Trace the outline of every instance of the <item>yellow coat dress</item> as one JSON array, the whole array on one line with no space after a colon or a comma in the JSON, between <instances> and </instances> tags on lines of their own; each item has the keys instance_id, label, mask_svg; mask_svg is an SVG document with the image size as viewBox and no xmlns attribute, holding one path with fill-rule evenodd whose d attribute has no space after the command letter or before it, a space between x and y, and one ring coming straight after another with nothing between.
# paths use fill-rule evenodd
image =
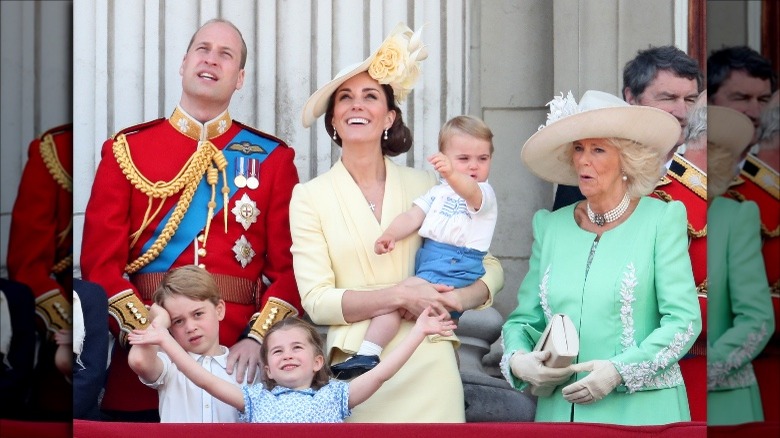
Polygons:
<instances>
[{"instance_id":1,"label":"yellow coat dress","mask_svg":"<svg viewBox=\"0 0 780 438\"><path fill-rule=\"evenodd\" d=\"M344 319L341 302L345 290L371 290L390 286L414 275L415 255L423 240L416 234L398 242L391 253L379 256L374 253L374 242L395 217L411 207L412 201L438 182L434 173L400 166L385 157L386 181L381 223L377 221L359 188L340 160L325 174L295 187L290 205L290 217L294 270L304 310L315 323L329 326L326 349L330 363L338 363L357 351L363 339L370 320L349 324ZM434 342L426 339L397 374L389 380L369 399L355 408L346 422L465 422L464 395L456 360L457 338L453 336ZM490 297L482 307L491 306L494 293L503 288L503 272L498 261L489 254L485 259L486 275L482 278L490 290ZM414 324L403 320L400 331L384 350L383 356L392 351Z\"/></svg>"}]
</instances>

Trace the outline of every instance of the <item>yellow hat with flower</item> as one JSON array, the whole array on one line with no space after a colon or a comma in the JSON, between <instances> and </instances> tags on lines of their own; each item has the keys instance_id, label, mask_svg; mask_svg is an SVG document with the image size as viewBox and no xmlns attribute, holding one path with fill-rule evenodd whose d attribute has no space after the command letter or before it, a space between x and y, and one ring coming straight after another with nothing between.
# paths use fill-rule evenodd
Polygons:
<instances>
[{"instance_id":1,"label":"yellow hat with flower","mask_svg":"<svg viewBox=\"0 0 780 438\"><path fill-rule=\"evenodd\" d=\"M343 82L360 73L367 71L371 77L381 84L391 85L397 102L402 103L413 88L420 75L420 62L427 58L428 54L426 49L421 40L421 28L414 32L403 23L398 23L393 30L376 51L364 61L349 66L341 70L335 77L312 94L304 106L302 116L303 127L310 127L318 117L326 112L329 98Z\"/></svg>"}]
</instances>

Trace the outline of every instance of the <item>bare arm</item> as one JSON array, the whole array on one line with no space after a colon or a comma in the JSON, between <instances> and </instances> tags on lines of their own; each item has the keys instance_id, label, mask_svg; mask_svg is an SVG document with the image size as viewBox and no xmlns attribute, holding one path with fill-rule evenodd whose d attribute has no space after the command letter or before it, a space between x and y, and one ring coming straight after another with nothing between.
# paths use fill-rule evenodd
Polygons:
<instances>
[{"instance_id":1,"label":"bare arm","mask_svg":"<svg viewBox=\"0 0 780 438\"><path fill-rule=\"evenodd\" d=\"M451 286L431 284L414 276L393 286L378 290L368 291L349 290L345 291L342 297L342 309L345 320L350 323L361 321L401 309L416 309L415 315L420 314L426 306L431 306L436 314L444 314L449 312L448 308L457 308L460 304L454 295L445 293L454 290Z\"/></svg>"},{"instance_id":2,"label":"bare arm","mask_svg":"<svg viewBox=\"0 0 780 438\"><path fill-rule=\"evenodd\" d=\"M353 408L366 400L372 395L404 365L428 334L439 334L443 336L449 336L456 327L455 323L444 314L433 316L431 307L427 307L420 316L410 332L392 352L373 369L349 382L349 407Z\"/></svg>"},{"instance_id":3,"label":"bare arm","mask_svg":"<svg viewBox=\"0 0 780 438\"><path fill-rule=\"evenodd\" d=\"M243 393L240 388L210 373L193 359L175 340L165 328L151 326L145 330L135 330L127 337L133 347L131 351L140 346L146 346L150 347L159 346L169 356L171 360L184 375L197 385L218 399L242 412L245 408Z\"/></svg>"},{"instance_id":4,"label":"bare arm","mask_svg":"<svg viewBox=\"0 0 780 438\"><path fill-rule=\"evenodd\" d=\"M418 206L414 205L410 209L396 217L378 239L375 243L375 253L382 254L392 251L395 246L395 242L404 239L419 229L423 222L425 217L425 212Z\"/></svg>"},{"instance_id":5,"label":"bare arm","mask_svg":"<svg viewBox=\"0 0 780 438\"><path fill-rule=\"evenodd\" d=\"M466 201L468 207L476 212L481 208L483 195L477 181L469 176L461 173L455 172L448 157L439 152L429 158L429 161L447 182L456 193Z\"/></svg>"},{"instance_id":6,"label":"bare arm","mask_svg":"<svg viewBox=\"0 0 780 438\"><path fill-rule=\"evenodd\" d=\"M149 344L138 345L131 343L128 355L128 363L131 369L146 382L154 382L159 378L163 371L163 362L157 355L159 348L157 345ZM171 323L169 315L165 309L160 306L153 304L149 312L149 317L151 321L148 329L157 330L167 330Z\"/></svg>"}]
</instances>

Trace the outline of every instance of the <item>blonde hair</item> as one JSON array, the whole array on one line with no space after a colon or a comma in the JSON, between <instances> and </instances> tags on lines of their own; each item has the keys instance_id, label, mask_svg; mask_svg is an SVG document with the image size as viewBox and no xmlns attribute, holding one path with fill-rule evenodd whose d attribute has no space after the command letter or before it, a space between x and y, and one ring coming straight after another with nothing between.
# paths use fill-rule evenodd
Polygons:
<instances>
[{"instance_id":1,"label":"blonde hair","mask_svg":"<svg viewBox=\"0 0 780 438\"><path fill-rule=\"evenodd\" d=\"M317 390L326 385L332 376L329 366L327 364L326 357L323 346L323 340L317 331L314 325L297 317L290 316L275 323L269 328L264 337L265 341L261 345L261 357L267 366L269 362L268 338L270 340L271 335L279 331L294 328L300 328L306 333L308 342L314 349L315 356L319 355L323 357L323 366L316 372L312 381L312 388ZM265 373L261 373L261 379L266 388L270 390L278 384Z\"/></svg>"},{"instance_id":2,"label":"blonde hair","mask_svg":"<svg viewBox=\"0 0 780 438\"><path fill-rule=\"evenodd\" d=\"M460 133L479 139L490 142L490 151L491 157L494 152L494 148L492 140L493 134L489 127L481 119L471 116L465 115L461 115L452 118L445 123L440 130L438 140L439 151L444 152L446 145L451 137Z\"/></svg>"},{"instance_id":3,"label":"blonde hair","mask_svg":"<svg viewBox=\"0 0 780 438\"><path fill-rule=\"evenodd\" d=\"M659 151L632 140L620 138L606 138L607 143L617 149L622 171L627 177L626 183L627 187L627 192L630 198L638 198L652 193L664 173L663 164L664 155ZM565 150L568 163L573 166L573 158L574 148L573 143Z\"/></svg>"},{"instance_id":4,"label":"blonde hair","mask_svg":"<svg viewBox=\"0 0 780 438\"><path fill-rule=\"evenodd\" d=\"M157 304L164 307L164 303L167 298L174 295L181 295L197 301L208 301L217 306L221 299L220 292L213 278L206 270L194 265L187 265L171 271L167 273L154 293L153 297L153 301Z\"/></svg>"}]
</instances>

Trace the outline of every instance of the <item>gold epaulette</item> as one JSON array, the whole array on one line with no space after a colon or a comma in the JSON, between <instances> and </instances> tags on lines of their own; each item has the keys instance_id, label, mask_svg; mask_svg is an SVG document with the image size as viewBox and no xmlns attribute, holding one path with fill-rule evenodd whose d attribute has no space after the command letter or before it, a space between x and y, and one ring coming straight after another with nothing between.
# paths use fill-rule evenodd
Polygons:
<instances>
[{"instance_id":1,"label":"gold epaulette","mask_svg":"<svg viewBox=\"0 0 780 438\"><path fill-rule=\"evenodd\" d=\"M43 161L48 171L56 182L67 192L72 193L73 189L73 184L72 177L62 165L58 155L56 143L53 138L53 135L51 130L42 136L39 145L39 151Z\"/></svg>"},{"instance_id":2,"label":"gold epaulette","mask_svg":"<svg viewBox=\"0 0 780 438\"><path fill-rule=\"evenodd\" d=\"M692 164L679 155L675 154L668 170L667 174L687 187L700 197L705 200L707 199L707 175Z\"/></svg>"},{"instance_id":3,"label":"gold epaulette","mask_svg":"<svg viewBox=\"0 0 780 438\"><path fill-rule=\"evenodd\" d=\"M61 329L70 329L72 326L72 306L65 298L58 289L54 289L36 298L35 303L35 311L43 320L48 331L55 332L55 333Z\"/></svg>"},{"instance_id":4,"label":"gold epaulette","mask_svg":"<svg viewBox=\"0 0 780 438\"><path fill-rule=\"evenodd\" d=\"M145 306L132 290L126 290L111 297L108 301L108 314L117 320L120 329L119 338L120 345L123 347L128 347L127 340L127 335L135 329L144 329L149 325L148 310Z\"/></svg>"},{"instance_id":5,"label":"gold epaulette","mask_svg":"<svg viewBox=\"0 0 780 438\"><path fill-rule=\"evenodd\" d=\"M741 170L741 176L750 180L767 192L776 200L780 199L780 174L755 156L749 154L746 158Z\"/></svg>"},{"instance_id":6,"label":"gold epaulette","mask_svg":"<svg viewBox=\"0 0 780 438\"><path fill-rule=\"evenodd\" d=\"M255 314L252 319L250 333L247 335L259 342L263 340L265 335L270 327L275 323L287 317L293 316L297 316L298 312L296 308L290 304L278 298L270 297L266 303L261 312Z\"/></svg>"}]
</instances>

